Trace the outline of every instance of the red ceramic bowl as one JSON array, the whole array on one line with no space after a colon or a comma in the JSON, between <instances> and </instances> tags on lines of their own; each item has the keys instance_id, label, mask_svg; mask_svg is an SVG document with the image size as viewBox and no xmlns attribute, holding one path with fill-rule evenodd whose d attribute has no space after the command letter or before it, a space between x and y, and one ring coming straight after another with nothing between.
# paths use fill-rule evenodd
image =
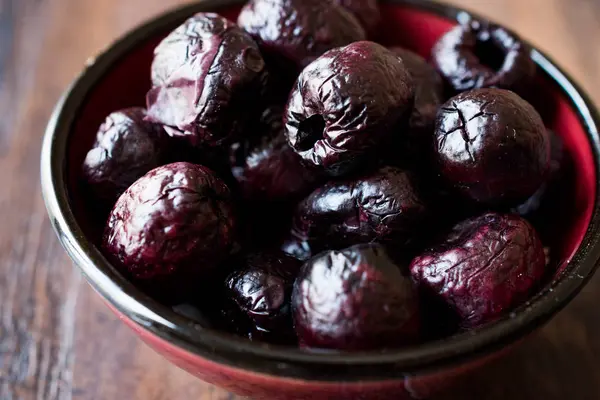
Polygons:
<instances>
[{"instance_id":1,"label":"red ceramic bowl","mask_svg":"<svg viewBox=\"0 0 600 400\"><path fill-rule=\"evenodd\" d=\"M598 194L598 178L600 174L600 138L598 133L599 115L583 92L543 53L534 49L531 55L538 66L536 96L531 99L543 116L546 124L561 135L572 162L568 183L561 191L565 196L557 201L560 212L549 214L554 220L541 232L553 249L556 273L536 296L502 320L476 331L400 350L349 354L311 353L296 349L249 342L209 328L175 313L145 295L116 272L95 246L103 222L94 221L95 214L78 190L77 175L84 156L91 145L98 127L107 114L119 108L144 104L145 93L149 87L149 68L154 47L167 33L196 11L216 11L234 20L243 0L207 0L168 13L138 28L117 42L88 66L60 101L49 124L42 149L41 170L43 191L49 215L62 244L96 291L103 297L110 308L147 343L174 363L202 379L240 394L265 399L412 398L423 397L443 386L450 380L485 362L545 323L578 293L596 269L600 255L598 240L600 221ZM406 46L427 57L435 40L460 19L468 16L465 12L445 5L415 0L388 0L382 4L384 20L382 24L384 44Z\"/></svg>"}]
</instances>

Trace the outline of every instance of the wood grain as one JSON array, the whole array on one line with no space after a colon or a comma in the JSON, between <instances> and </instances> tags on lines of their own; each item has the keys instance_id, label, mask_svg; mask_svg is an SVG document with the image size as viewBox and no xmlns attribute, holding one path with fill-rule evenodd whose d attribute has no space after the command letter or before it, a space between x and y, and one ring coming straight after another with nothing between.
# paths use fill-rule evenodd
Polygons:
<instances>
[{"instance_id":1,"label":"wood grain","mask_svg":"<svg viewBox=\"0 0 600 400\"><path fill-rule=\"evenodd\" d=\"M39 188L39 151L45 124L57 99L87 59L134 25L182 1L171 0L0 0L0 172L0 338L0 399L77 400L99 399L163 400L172 399L235 399L231 395L195 379L169 364L145 346L109 312L74 269L55 238L46 215ZM438 399L530 400L600 399L600 321L597 317L597 304L600 299L600 276L597 276L577 299L535 337L507 357L479 371L449 394ZM596 0L452 0L457 4L489 16L516 30L553 56L590 91L593 99L600 104L600 49L595 40L600 36L600 2Z\"/></svg>"}]
</instances>

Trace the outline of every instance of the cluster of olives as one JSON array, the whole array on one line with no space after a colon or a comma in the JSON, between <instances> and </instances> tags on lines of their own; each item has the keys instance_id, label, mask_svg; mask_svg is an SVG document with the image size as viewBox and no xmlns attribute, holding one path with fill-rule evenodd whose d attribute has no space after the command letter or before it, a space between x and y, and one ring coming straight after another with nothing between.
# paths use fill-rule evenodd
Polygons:
<instances>
[{"instance_id":1,"label":"cluster of olives","mask_svg":"<svg viewBox=\"0 0 600 400\"><path fill-rule=\"evenodd\" d=\"M527 96L536 71L527 46L508 30L473 19L445 33L432 50L431 63L405 48L387 48L374 42L381 16L376 0L251 0L241 11L237 24L213 13L197 13L166 37L155 50L146 107L116 111L107 117L81 169L85 188L109 211L101 247L119 271L157 299L170 304L191 303L217 326L257 340L316 348L355 350L405 346L435 335L427 320L456 321L456 329L471 329L500 318L530 297L547 269L546 253L537 232L523 216L535 212L560 168L562 153L559 137L547 131L538 112L520 96Z\"/></svg>"}]
</instances>

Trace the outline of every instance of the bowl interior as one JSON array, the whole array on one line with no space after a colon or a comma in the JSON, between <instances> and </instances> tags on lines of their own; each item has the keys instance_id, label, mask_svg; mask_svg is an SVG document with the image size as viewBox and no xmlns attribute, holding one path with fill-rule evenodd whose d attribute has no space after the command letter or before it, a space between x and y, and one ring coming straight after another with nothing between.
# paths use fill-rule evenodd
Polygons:
<instances>
[{"instance_id":1,"label":"bowl interior","mask_svg":"<svg viewBox=\"0 0 600 400\"><path fill-rule=\"evenodd\" d=\"M554 274L547 281L548 286L557 280L564 271L574 266L569 263L580 246L590 224L596 196L596 168L592 149L585 125L573 102L558 81L554 80L544 68L539 68L534 95L529 99L541 113L547 127L555 131L563 138L569 161L567 178L563 180L559 196L546 206L543 216L537 223L546 245L551 248ZM109 113L121 108L145 105L145 95L150 86L150 67L154 48L165 35L182 21L178 21L167 29L154 29L154 33L137 42L135 47L111 66L98 81L75 113L75 118L68 137L66 163L66 187L71 207L78 225L91 243L98 243L106 216L96 210L93 203L87 200L78 183L80 167L95 138L98 127ZM404 46L428 58L431 49L436 40L456 23L453 16L444 16L419 7L403 4L386 3L382 5L384 18L379 42L386 45ZM235 21L240 6L231 7L212 10ZM133 298L137 297L137 293L129 293ZM152 301L142 297L142 302Z\"/></svg>"}]
</instances>

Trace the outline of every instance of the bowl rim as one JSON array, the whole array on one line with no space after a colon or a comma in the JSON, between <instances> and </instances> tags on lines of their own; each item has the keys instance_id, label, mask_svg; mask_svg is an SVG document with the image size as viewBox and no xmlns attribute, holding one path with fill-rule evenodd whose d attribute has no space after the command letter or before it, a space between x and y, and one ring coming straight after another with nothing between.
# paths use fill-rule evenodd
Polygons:
<instances>
[{"instance_id":1,"label":"bowl rim","mask_svg":"<svg viewBox=\"0 0 600 400\"><path fill-rule=\"evenodd\" d=\"M153 300L119 275L95 246L86 239L76 220L70 205L66 182L66 159L68 138L77 114L89 93L108 71L113 64L151 34L171 28L194 13L212 11L243 4L245 0L207 0L173 9L133 29L109 46L96 58L88 61L84 70L67 89L57 104L46 129L41 152L41 178L42 192L51 223L63 247L94 289L117 310L142 328L192 354L222 364L266 374L318 381L381 380L398 378L399 374L414 375L464 362L507 346L546 322L571 301L589 280L599 265L600 255L600 244L596 239L600 234L600 137L598 130L600 115L587 95L574 81L547 56L532 45L532 56L539 69L556 82L577 113L579 119L585 129L593 154L596 177L596 191L591 219L583 240L562 276L510 316L477 330L403 349L353 353L309 352L292 348L252 342L215 330L203 327ZM476 13L428 0L384 0L388 3L411 7L454 21L461 21L470 16L487 20Z\"/></svg>"}]
</instances>

